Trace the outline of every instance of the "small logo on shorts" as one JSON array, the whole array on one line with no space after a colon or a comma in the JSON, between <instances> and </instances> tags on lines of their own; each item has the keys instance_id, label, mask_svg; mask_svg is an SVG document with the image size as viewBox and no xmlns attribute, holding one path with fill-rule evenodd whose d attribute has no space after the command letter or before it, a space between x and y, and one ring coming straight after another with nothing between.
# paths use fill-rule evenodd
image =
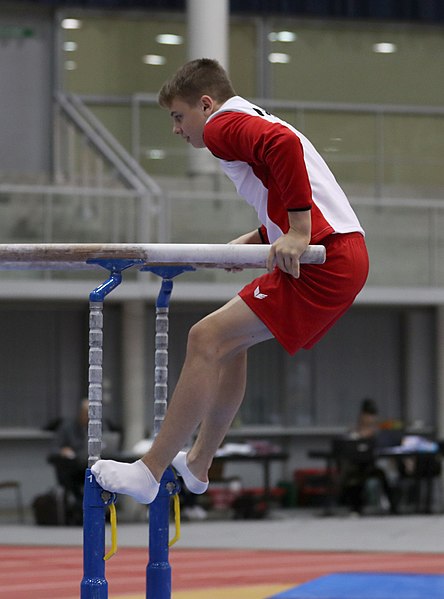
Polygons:
<instances>
[{"instance_id":1,"label":"small logo on shorts","mask_svg":"<svg viewBox=\"0 0 444 599\"><path fill-rule=\"evenodd\" d=\"M264 294L260 292L259 286L258 285L254 291L254 297L261 300L266 298L269 296L266 294Z\"/></svg>"}]
</instances>

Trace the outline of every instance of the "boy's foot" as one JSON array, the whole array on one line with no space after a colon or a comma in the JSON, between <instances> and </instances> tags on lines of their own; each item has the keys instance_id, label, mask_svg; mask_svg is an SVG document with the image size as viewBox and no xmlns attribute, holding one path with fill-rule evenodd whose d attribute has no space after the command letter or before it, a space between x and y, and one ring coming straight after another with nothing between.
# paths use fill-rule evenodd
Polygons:
<instances>
[{"instance_id":1,"label":"boy's foot","mask_svg":"<svg viewBox=\"0 0 444 599\"><path fill-rule=\"evenodd\" d=\"M172 462L173 467L174 467L182 478L188 490L195 494L201 494L205 493L208 488L209 482L207 481L205 482L200 480L194 476L188 467L187 462L187 453L183 451L178 453Z\"/></svg>"},{"instance_id":2,"label":"boy's foot","mask_svg":"<svg viewBox=\"0 0 444 599\"><path fill-rule=\"evenodd\" d=\"M108 491L130 495L138 502L144 504L150 504L155 498L159 490L159 484L147 466L140 459L133 463L124 463L111 460L99 460L92 466L91 470L95 477L98 484L104 489Z\"/></svg>"}]
</instances>

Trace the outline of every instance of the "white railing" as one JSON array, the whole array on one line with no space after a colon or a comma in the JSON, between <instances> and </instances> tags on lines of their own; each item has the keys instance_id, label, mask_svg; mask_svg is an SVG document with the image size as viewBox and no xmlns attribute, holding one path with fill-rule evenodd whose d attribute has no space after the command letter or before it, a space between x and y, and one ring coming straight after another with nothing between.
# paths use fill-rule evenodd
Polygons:
<instances>
[{"instance_id":1,"label":"white railing","mask_svg":"<svg viewBox=\"0 0 444 599\"><path fill-rule=\"evenodd\" d=\"M158 220L158 208L149 194L126 189L40 185L0 184L0 235L3 243L19 243L34 242L38 243L63 242L107 242L122 243L132 241L148 242L155 236L157 241L158 232L153 230L153 222Z\"/></svg>"},{"instance_id":2,"label":"white railing","mask_svg":"<svg viewBox=\"0 0 444 599\"><path fill-rule=\"evenodd\" d=\"M95 149L96 155L111 166L116 180L122 182L124 186L131 188L141 193L150 193L154 195L161 195L161 189L155 181L125 149L120 143L83 103L78 96L71 94L56 93L56 113L58 117L55 130L55 174L56 180L69 181L76 178L76 167L79 161L84 161L88 159L84 151L77 155L75 144L71 143L69 130L63 133L63 124L73 127L79 135ZM87 166L85 162L81 162L81 171L84 171Z\"/></svg>"},{"instance_id":3,"label":"white railing","mask_svg":"<svg viewBox=\"0 0 444 599\"><path fill-rule=\"evenodd\" d=\"M234 193L199 192L170 192L161 204L152 204L148 196L129 190L74 188L55 186L0 185L0 232L2 243L223 243L258 225L254 211ZM352 198L352 203L366 231L371 262L370 285L400 287L404 286L425 287L444 287L444 202L438 199L417 201L399 198L382 199L377 203L371 198ZM223 281L230 279L230 274L217 271L200 272L196 280ZM8 273L2 273L2 278L8 277Z\"/></svg>"},{"instance_id":4,"label":"white railing","mask_svg":"<svg viewBox=\"0 0 444 599\"><path fill-rule=\"evenodd\" d=\"M223 243L257 226L255 213L226 184L216 186L207 180L197 185L193 179L174 177L181 159L185 160L186 154L176 154L177 160L146 160L147 129L141 126L142 111L156 107L156 96L138 94L130 98L86 97L90 110L76 97L59 95L56 103L55 164L54 170L56 185L28 185L0 183L0 234L2 243L159 243ZM371 140L365 139L367 153L337 151L322 147L336 174L342 169L343 177L339 177L366 230L372 266L369 281L372 286L444 287L444 168L435 166L444 152L444 109L432 108L295 103L259 100L260 104L272 110L295 115L295 125L303 131L315 114L329 128L328 137L339 124L357 127L353 115L369 117L374 135ZM411 182L393 176L389 185L383 174L390 168L408 175L410 162L418 158L399 148L396 162L389 160L395 153L388 148L387 124L390 117L411 119L410 133L419 126L415 119L426 119L428 128L423 137L415 137L414 144L420 149L431 144L431 148L417 161ZM132 115L132 151L146 165L159 170L157 180L150 176L93 114L94 106L106 104L111 108L116 105L127 105ZM199 274L200 280L224 280L224 272ZM424 170L430 175L430 185L414 178ZM162 190L158 184L159 179L168 182L168 191ZM165 174L157 166L161 163L168 166ZM335 115L341 115L340 123L334 122ZM360 175L365 164L365 176Z\"/></svg>"},{"instance_id":5,"label":"white railing","mask_svg":"<svg viewBox=\"0 0 444 599\"><path fill-rule=\"evenodd\" d=\"M308 136L330 165L343 186L354 195L364 195L378 200L385 197L444 198L444 171L441 158L444 153L444 106L430 106L312 102L302 102L259 98L252 101L289 121ZM189 172L188 148L171 134L167 116L161 121L156 95L139 93L129 96L110 96L82 95L82 100L92 109L112 111L116 109L128 111L127 117L130 123L130 145L132 156L152 175L183 176Z\"/></svg>"}]
</instances>

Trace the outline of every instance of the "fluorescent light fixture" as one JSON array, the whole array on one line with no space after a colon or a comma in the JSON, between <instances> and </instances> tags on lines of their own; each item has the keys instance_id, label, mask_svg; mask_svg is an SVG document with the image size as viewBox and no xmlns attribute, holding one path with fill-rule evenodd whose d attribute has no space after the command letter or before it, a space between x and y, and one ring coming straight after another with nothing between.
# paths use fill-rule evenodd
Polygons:
<instances>
[{"instance_id":1,"label":"fluorescent light fixture","mask_svg":"<svg viewBox=\"0 0 444 599\"><path fill-rule=\"evenodd\" d=\"M323 148L324 152L332 153L339 152L339 148L334 146L327 146Z\"/></svg>"},{"instance_id":2,"label":"fluorescent light fixture","mask_svg":"<svg viewBox=\"0 0 444 599\"><path fill-rule=\"evenodd\" d=\"M78 45L76 42L72 41L67 41L63 43L63 50L69 52L77 51Z\"/></svg>"},{"instance_id":3,"label":"fluorescent light fixture","mask_svg":"<svg viewBox=\"0 0 444 599\"><path fill-rule=\"evenodd\" d=\"M183 42L183 37L179 35L166 33L164 34L160 34L156 36L156 42L160 44L171 45L181 45Z\"/></svg>"},{"instance_id":4,"label":"fluorescent light fixture","mask_svg":"<svg viewBox=\"0 0 444 599\"><path fill-rule=\"evenodd\" d=\"M71 71L77 69L77 64L76 62L72 60L68 60L67 62L66 60L64 64L65 70L69 70Z\"/></svg>"},{"instance_id":5,"label":"fluorescent light fixture","mask_svg":"<svg viewBox=\"0 0 444 599\"><path fill-rule=\"evenodd\" d=\"M268 58L269 62L273 63L277 63L286 64L290 62L290 55L283 53L269 53Z\"/></svg>"},{"instance_id":6,"label":"fluorescent light fixture","mask_svg":"<svg viewBox=\"0 0 444 599\"><path fill-rule=\"evenodd\" d=\"M67 18L63 19L61 24L62 28L67 29L80 29L82 25L82 21L77 19L70 18Z\"/></svg>"},{"instance_id":7,"label":"fluorescent light fixture","mask_svg":"<svg viewBox=\"0 0 444 599\"><path fill-rule=\"evenodd\" d=\"M276 32L269 32L268 37L269 41L274 42L293 42L297 39L297 35L293 32L287 31L280 31Z\"/></svg>"},{"instance_id":8,"label":"fluorescent light fixture","mask_svg":"<svg viewBox=\"0 0 444 599\"><path fill-rule=\"evenodd\" d=\"M146 152L148 158L154 160L158 160L165 159L166 157L166 151L162 149L151 149Z\"/></svg>"},{"instance_id":9,"label":"fluorescent light fixture","mask_svg":"<svg viewBox=\"0 0 444 599\"><path fill-rule=\"evenodd\" d=\"M159 55L152 54L148 54L143 56L143 61L145 64L158 66L163 65L166 63L166 57Z\"/></svg>"},{"instance_id":10,"label":"fluorescent light fixture","mask_svg":"<svg viewBox=\"0 0 444 599\"><path fill-rule=\"evenodd\" d=\"M397 51L397 47L395 44L387 42L382 42L378 43L375 43L372 48L374 52L379 53L393 53Z\"/></svg>"}]
</instances>

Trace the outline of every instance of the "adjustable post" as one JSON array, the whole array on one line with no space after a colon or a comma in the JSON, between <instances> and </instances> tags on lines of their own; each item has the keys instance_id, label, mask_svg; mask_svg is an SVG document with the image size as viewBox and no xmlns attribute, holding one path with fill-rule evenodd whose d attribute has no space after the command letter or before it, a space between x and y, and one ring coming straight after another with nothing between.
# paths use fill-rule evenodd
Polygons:
<instances>
[{"instance_id":1,"label":"adjustable post","mask_svg":"<svg viewBox=\"0 0 444 599\"><path fill-rule=\"evenodd\" d=\"M169 526L170 498L181 490L172 468L168 468L161 479L159 492L155 500L150 504L149 533L149 560L146 571L146 599L171 599L171 567L169 563ZM144 268L163 278L156 304L155 368L154 403L154 437L158 434L166 414L168 394L168 351L169 303L173 286L173 277L195 268L187 266L165 266Z\"/></svg>"},{"instance_id":2,"label":"adjustable post","mask_svg":"<svg viewBox=\"0 0 444 599\"><path fill-rule=\"evenodd\" d=\"M105 516L107 506L115 501L115 495L104 490L97 483L91 471L92 465L100 458L102 443L102 405L103 373L102 369L103 359L103 302L106 296L120 284L122 280L121 271L133 265L134 261L115 260L103 262L95 261L111 271L109 278L90 293L89 316L89 351L88 398L89 402L88 415L88 467L85 473L83 508L83 578L81 582L81 599L108 599L108 584L105 577Z\"/></svg>"}]
</instances>

